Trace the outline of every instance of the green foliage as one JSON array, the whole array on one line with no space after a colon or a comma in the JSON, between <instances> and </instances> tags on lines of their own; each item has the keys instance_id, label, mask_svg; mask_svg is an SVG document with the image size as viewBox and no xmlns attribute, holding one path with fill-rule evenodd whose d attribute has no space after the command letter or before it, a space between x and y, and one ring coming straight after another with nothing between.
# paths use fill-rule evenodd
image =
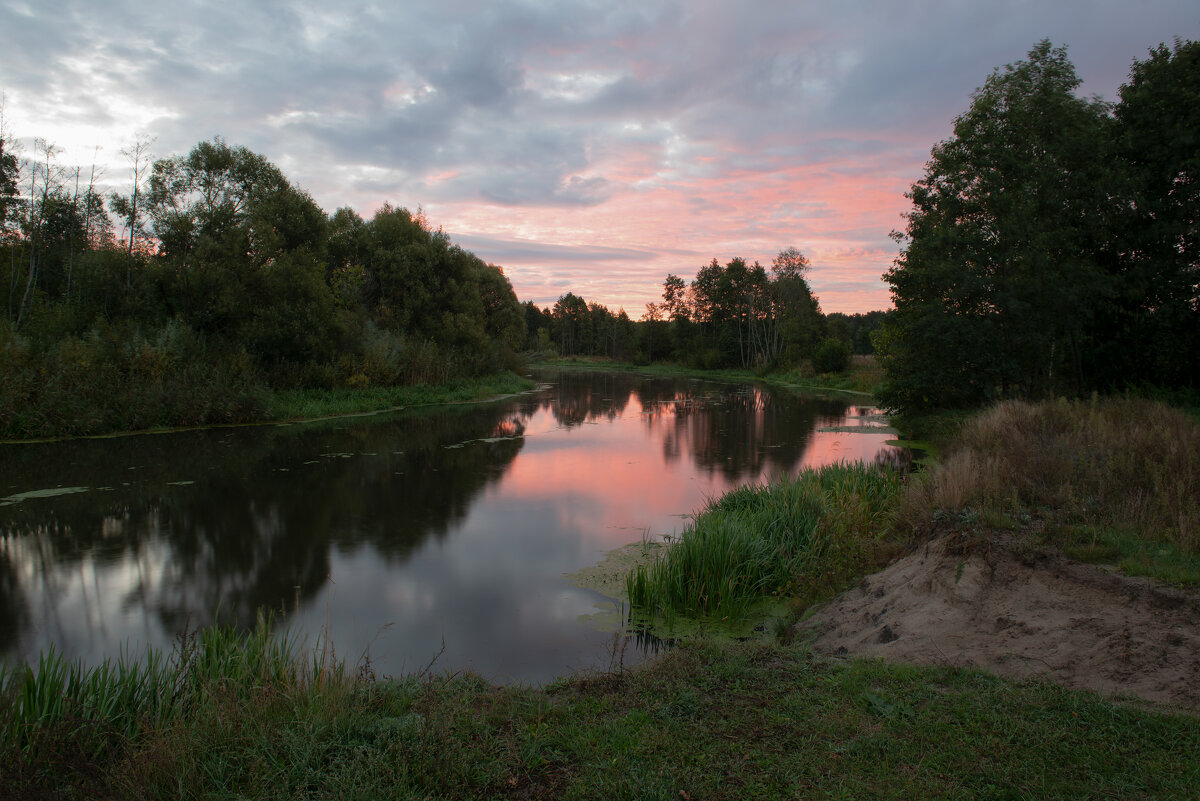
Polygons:
<instances>
[{"instance_id":1,"label":"green foliage","mask_svg":"<svg viewBox=\"0 0 1200 801\"><path fill-rule=\"evenodd\" d=\"M1010 682L973 670L818 658L802 645L698 643L676 647L642 668L566 677L546 687L496 687L472 674L376 679L368 664L354 676L318 649L312 661L329 667L314 670L296 649L278 669L258 670L248 650L271 649L251 634L242 645L221 634L208 669L178 672L173 661L148 672L172 682L183 675L187 712L164 715L149 704L122 700L113 706L140 714L111 719L136 723L129 738L67 717L26 719L30 748L6 741L0 754L5 794L11 797L182 798L548 798L665 799L738 797L1073 798L1085 791L1096 797L1187 798L1200 780L1194 757L1200 745L1200 724L1193 715L1113 701L1042 682ZM137 687L131 677L99 686ZM0 706L7 722L13 706Z\"/></svg>"},{"instance_id":2,"label":"green foliage","mask_svg":"<svg viewBox=\"0 0 1200 801\"><path fill-rule=\"evenodd\" d=\"M10 219L15 218L20 207L19 186L20 164L14 148L15 143L6 127L2 107L0 107L0 236L6 239L9 232Z\"/></svg>"},{"instance_id":3,"label":"green foliage","mask_svg":"<svg viewBox=\"0 0 1200 801\"><path fill-rule=\"evenodd\" d=\"M903 251L885 278L891 284L896 310L873 340L889 377L884 402L909 414L935 408L979 405L997 398L1078 394L1140 382L1166 387L1195 386L1199 374L1190 368L1200 321L1194 222L1200 203L1195 152L1195 97L1200 81L1200 48L1191 43L1155 50L1148 62L1136 64L1114 118L1107 104L1074 96L1079 81L1064 49L1040 42L1026 60L996 71L973 96L971 107L955 121L954 137L934 147L923 179L913 186Z\"/></svg>"},{"instance_id":4,"label":"green foliage","mask_svg":"<svg viewBox=\"0 0 1200 801\"><path fill-rule=\"evenodd\" d=\"M270 617L260 615L256 627L245 633L220 625L181 635L170 657L152 648L136 659L129 655L88 668L77 662L68 664L54 649L41 655L36 666L8 667L0 671L0 744L7 790L39 797L62 785L94 789L97 775L112 783L106 797L139 773L109 773L104 764L128 759L129 755L184 730L200 741L231 716L252 718L270 711L281 700L322 698L331 703L352 689L353 678L327 645L319 642L305 660L290 635L273 631Z\"/></svg>"},{"instance_id":5,"label":"green foliage","mask_svg":"<svg viewBox=\"0 0 1200 801\"><path fill-rule=\"evenodd\" d=\"M260 417L266 393L243 350L218 351L206 346L185 324L173 322L146 334L130 326L96 326L81 337L66 337L35 351L28 340L0 323L0 438L13 439L71 436L162 427L244 422Z\"/></svg>"},{"instance_id":6,"label":"green foliage","mask_svg":"<svg viewBox=\"0 0 1200 801\"><path fill-rule=\"evenodd\" d=\"M872 311L864 314L858 313L849 315L838 313L831 313L825 317L826 335L850 342L853 355L873 355L875 351L873 340L875 333L890 315L891 311Z\"/></svg>"},{"instance_id":7,"label":"green foliage","mask_svg":"<svg viewBox=\"0 0 1200 801\"><path fill-rule=\"evenodd\" d=\"M1060 387L1081 389L1079 354L1086 347L1090 312L1104 299L1109 287L1096 246L1098 221L1106 218L1105 166L1107 108L1099 102L1077 99L1073 93L1079 82L1064 50L1043 41L1032 49L1027 60L994 72L974 95L970 109L955 120L954 137L934 147L924 178L912 187L906 246L885 278L891 284L896 307L880 352L890 378L886 401L897 408L916 409L937 405L977 404L997 395L1039 395Z\"/></svg>"},{"instance_id":8,"label":"green foliage","mask_svg":"<svg viewBox=\"0 0 1200 801\"><path fill-rule=\"evenodd\" d=\"M833 338L825 338L813 350L811 359L815 371L822 374L843 372L849 367L851 354L850 345L844 340Z\"/></svg>"},{"instance_id":9,"label":"green foliage","mask_svg":"<svg viewBox=\"0 0 1200 801\"><path fill-rule=\"evenodd\" d=\"M265 416L273 420L301 420L344 415L370 414L425 405L468 402L526 391L533 387L534 383L509 372L481 378L455 380L441 385L397 386L373 386L369 383L341 388L323 389L303 389L280 391L272 394L268 401Z\"/></svg>"},{"instance_id":10,"label":"green foliage","mask_svg":"<svg viewBox=\"0 0 1200 801\"><path fill-rule=\"evenodd\" d=\"M134 229L148 213L157 243L156 254L139 245L136 229L127 248L118 248L104 225L103 202L89 189L70 194L54 164L54 149L42 145L37 202L17 215L23 236L0 240L0 256L9 266L0 384L0 437L41 437L260 419L267 389L391 386L442 382L512 369L526 337L523 312L503 271L452 244L444 232L431 231L423 215L385 205L370 222L343 208L328 219L310 196L290 184L280 170L262 156L218 139L198 144L186 155L156 161L146 189L136 182L130 195L115 198L114 207Z\"/></svg>"},{"instance_id":11,"label":"green foliage","mask_svg":"<svg viewBox=\"0 0 1200 801\"><path fill-rule=\"evenodd\" d=\"M647 353L655 351L652 333L662 317L668 332L669 345L658 350L684 363L707 369L731 367L765 369L781 364L793 364L809 353L819 336L822 324L819 306L807 282L808 261L796 248L787 248L776 256L769 274L760 264L749 265L738 257L723 266L715 259L700 269L689 287L679 276L668 275L664 281L663 304L654 304L643 324L648 329Z\"/></svg>"},{"instance_id":12,"label":"green foliage","mask_svg":"<svg viewBox=\"0 0 1200 801\"><path fill-rule=\"evenodd\" d=\"M1120 101L1116 106L1116 152L1126 175L1122 195L1132 201L1123 204L1116 220L1116 235L1122 244L1122 271L1115 304L1104 310L1098 322L1103 328L1094 356L1095 368L1111 386L1149 384L1161 387L1200 389L1195 360L1200 348L1200 233L1196 224L1200 211L1200 42L1176 41L1172 49L1159 45L1145 61L1134 63L1128 83L1120 88Z\"/></svg>"}]
</instances>

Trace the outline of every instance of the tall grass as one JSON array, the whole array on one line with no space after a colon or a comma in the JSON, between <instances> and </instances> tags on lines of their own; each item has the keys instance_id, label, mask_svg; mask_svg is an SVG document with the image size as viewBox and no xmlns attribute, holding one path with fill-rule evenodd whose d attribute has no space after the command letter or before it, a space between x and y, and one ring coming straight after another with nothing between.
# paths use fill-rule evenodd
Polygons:
<instances>
[{"instance_id":1,"label":"tall grass","mask_svg":"<svg viewBox=\"0 0 1200 801\"><path fill-rule=\"evenodd\" d=\"M135 659L126 654L91 668L67 660L53 648L41 654L36 664L0 669L0 764L7 764L7 779L35 789L54 782L58 774L88 772L107 759L117 758L144 741L173 737L172 732L228 717L229 708L237 708L239 717L253 716L253 709L278 697L350 688L353 678L326 642L319 642L308 660L301 658L295 639L286 632L273 633L270 617L261 617L252 631L241 633L230 627L214 626L180 636L170 656L153 648Z\"/></svg>"},{"instance_id":2,"label":"tall grass","mask_svg":"<svg viewBox=\"0 0 1200 801\"><path fill-rule=\"evenodd\" d=\"M627 577L627 594L636 613L651 616L738 617L755 604L773 596L815 596L838 587L873 563L890 514L902 487L897 473L861 464L838 464L811 470L761 486L746 486L710 502L657 562L639 567Z\"/></svg>"},{"instance_id":3,"label":"tall grass","mask_svg":"<svg viewBox=\"0 0 1200 801\"><path fill-rule=\"evenodd\" d=\"M1003 402L966 421L943 459L914 482L899 516L904 525L914 530L927 529L934 519L969 508L996 518L1037 519L1054 527L1075 526L1139 533L1142 538L1169 543L1184 554L1200 553L1200 426L1185 413L1158 402L1128 397L1079 401Z\"/></svg>"}]
</instances>

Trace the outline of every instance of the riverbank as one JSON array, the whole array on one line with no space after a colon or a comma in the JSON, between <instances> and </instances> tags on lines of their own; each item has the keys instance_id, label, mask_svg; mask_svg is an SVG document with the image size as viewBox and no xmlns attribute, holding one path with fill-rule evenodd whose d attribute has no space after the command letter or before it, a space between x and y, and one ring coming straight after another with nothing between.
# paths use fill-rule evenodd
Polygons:
<instances>
[{"instance_id":1,"label":"riverbank","mask_svg":"<svg viewBox=\"0 0 1200 801\"><path fill-rule=\"evenodd\" d=\"M833 392L873 398L883 381L883 372L873 356L852 356L849 368L843 372L819 374L807 366L784 371L764 372L746 369L715 369L709 370L670 363L654 363L642 365L612 361L605 357L577 357L546 359L533 362L533 366L563 369L589 369L657 375L681 376L736 381L758 381L769 385L802 392Z\"/></svg>"},{"instance_id":2,"label":"riverbank","mask_svg":"<svg viewBox=\"0 0 1200 801\"><path fill-rule=\"evenodd\" d=\"M99 439L149 433L166 433L203 428L309 422L323 419L381 414L432 405L475 402L506 397L535 388L535 382L510 371L478 378L453 380L444 384L384 387L258 391L254 403L234 421L202 421L187 425L173 426L165 423L145 428L107 430L103 423L88 424L85 417L82 427L75 426L58 436L0 439L0 444L46 442L67 439ZM101 433L91 433L97 426Z\"/></svg>"},{"instance_id":3,"label":"riverbank","mask_svg":"<svg viewBox=\"0 0 1200 801\"><path fill-rule=\"evenodd\" d=\"M695 643L677 648L638 670L619 668L620 642L609 672L571 677L543 688L497 687L471 675L375 679L368 664L354 669L318 655L264 660L262 640L240 649L216 636L203 651L208 657L177 678L180 715L155 714L151 705L141 717L106 722L70 706L5 742L0 756L0 798L88 797L419 798L578 798L607 799L900 797L905 798L1077 797L1184 798L1200 787L1200 718L1033 681L1011 682L974 670L823 658L801 645Z\"/></svg>"},{"instance_id":4,"label":"riverbank","mask_svg":"<svg viewBox=\"0 0 1200 801\"><path fill-rule=\"evenodd\" d=\"M535 382L510 371L480 378L450 381L445 384L354 389L346 388L327 390L292 390L275 392L267 402L265 416L269 422L303 422L326 418L377 414L398 411L414 407L456 403L466 403L507 397L537 387Z\"/></svg>"},{"instance_id":5,"label":"riverbank","mask_svg":"<svg viewBox=\"0 0 1200 801\"><path fill-rule=\"evenodd\" d=\"M903 557L884 574L865 575L877 560L847 560L814 537L818 550L795 563L803 573L849 564L825 589L859 586L799 621L788 642L687 642L632 670L622 660L639 640L614 637L609 670L566 677L545 687L496 687L473 675L378 678L369 663L345 664L326 651L278 653L259 639L216 634L198 651L184 639L176 653L142 663L165 666L155 677L117 666L72 678L61 667L9 674L0 703L0 797L231 797L526 798L1061 797L1182 798L1200 788L1200 709L1195 706L1197 621L1197 523L1200 519L1200 425L1164 405L1114 399L998 406L966 422L939 462L908 481L901 499L859 491L840 477L820 516L888 511L888 517L857 528L853 547ZM975 668L1002 671L1007 663L1071 669L1087 656L1107 659L1110 670L1096 692L1071 688L1061 669L1002 678ZM771 516L771 487L738 490L713 505L759 530ZM1090 589L1079 612L1042 616L1036 587L1061 588L1069 580ZM1174 668L1178 695L1154 695L1129 677ZM980 650L949 651L969 631L1002 646L993 664L980 662ZM927 602L947 598L975 614L933 621ZM912 666L902 646L926 643L931 664ZM1026 650L1015 638L1039 634L1041 650ZM1137 606L1159 627L1129 616ZM843 640L822 640L841 624ZM924 586L925 597L899 594Z\"/></svg>"}]
</instances>

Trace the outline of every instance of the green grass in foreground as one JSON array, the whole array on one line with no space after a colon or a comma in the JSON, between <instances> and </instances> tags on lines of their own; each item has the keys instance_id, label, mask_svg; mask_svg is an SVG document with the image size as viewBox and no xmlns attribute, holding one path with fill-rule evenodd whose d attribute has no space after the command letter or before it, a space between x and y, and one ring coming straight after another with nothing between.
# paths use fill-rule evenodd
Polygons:
<instances>
[{"instance_id":1,"label":"green grass in foreground","mask_svg":"<svg viewBox=\"0 0 1200 801\"><path fill-rule=\"evenodd\" d=\"M308 659L261 670L261 641L250 637L241 657L226 636L211 646L220 667L164 673L180 713L158 715L152 703L117 726L79 714L80 697L34 722L12 725L22 682L9 683L0 712L5 737L0 749L0 798L322 798L765 799L926 798L971 799L1070 798L1173 799L1194 797L1200 786L1200 718L1128 705L1042 683L1015 683L970 670L822 660L798 646L696 643L676 649L641 669L565 679L546 688L494 687L473 676L373 680L368 672L313 671Z\"/></svg>"},{"instance_id":2,"label":"green grass in foreground","mask_svg":"<svg viewBox=\"0 0 1200 801\"><path fill-rule=\"evenodd\" d=\"M1147 538L1143 532L1099 526L1065 526L1055 537L1066 556L1086 562L1114 565L1124 574L1134 576L1146 576L1180 586L1200 586L1200 552L1196 549L1184 550L1175 542L1160 538Z\"/></svg>"},{"instance_id":3,"label":"green grass in foreground","mask_svg":"<svg viewBox=\"0 0 1200 801\"><path fill-rule=\"evenodd\" d=\"M782 478L767 486L744 486L710 502L655 563L637 568L627 579L627 593L636 615L667 618L668 628L674 614L733 620L745 618L750 607L765 600L799 597L809 601L842 588L846 582L875 568L877 549L887 528L888 517L903 488L896 473L860 464L836 464Z\"/></svg>"},{"instance_id":4,"label":"green grass in foreground","mask_svg":"<svg viewBox=\"0 0 1200 801\"><path fill-rule=\"evenodd\" d=\"M303 420L323 417L373 413L424 405L473 401L500 395L517 393L533 388L534 383L511 372L473 379L456 380L443 385L427 385L392 387L348 388L325 390L291 390L272 393L267 403L265 418L274 421Z\"/></svg>"}]
</instances>

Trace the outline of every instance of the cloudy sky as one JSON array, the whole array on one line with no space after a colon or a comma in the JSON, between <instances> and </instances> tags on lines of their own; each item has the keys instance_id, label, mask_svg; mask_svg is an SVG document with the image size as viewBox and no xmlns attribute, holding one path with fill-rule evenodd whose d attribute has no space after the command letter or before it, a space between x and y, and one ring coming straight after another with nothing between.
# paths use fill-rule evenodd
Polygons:
<instances>
[{"instance_id":1,"label":"cloudy sky","mask_svg":"<svg viewBox=\"0 0 1200 801\"><path fill-rule=\"evenodd\" d=\"M811 281L825 311L860 312L890 305L881 276L897 253L888 232L903 227L904 192L920 175L932 144L950 134L952 121L995 67L1021 59L1042 37L1067 46L1087 94L1113 100L1132 63L1160 42L1200 38L1200 8L1194 0L775 0L424 1L0 0L0 91L6 95L5 124L31 154L34 136L58 145L63 165L105 165L104 180L118 187L129 178L121 152L139 133L155 137L152 151L159 157L186 153L197 142L217 136L265 155L328 211L347 205L369 218L384 201L424 212L455 241L506 270L520 298L548 305L568 290L639 317L669 272L691 278L706 262L739 256L768 265L778 251L794 245L812 260Z\"/></svg>"}]
</instances>

